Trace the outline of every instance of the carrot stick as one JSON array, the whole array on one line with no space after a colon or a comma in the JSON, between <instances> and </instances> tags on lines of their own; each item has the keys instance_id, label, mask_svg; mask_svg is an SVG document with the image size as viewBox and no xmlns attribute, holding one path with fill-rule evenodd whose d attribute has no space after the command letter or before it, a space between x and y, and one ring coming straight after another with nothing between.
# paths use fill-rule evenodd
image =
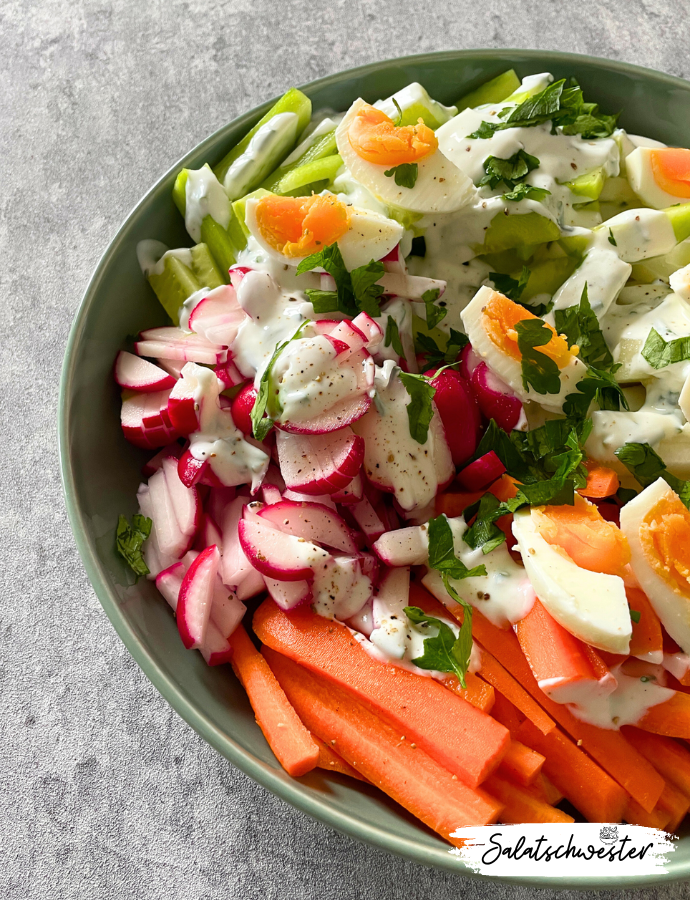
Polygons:
<instances>
[{"instance_id":1,"label":"carrot stick","mask_svg":"<svg viewBox=\"0 0 690 900\"><path fill-rule=\"evenodd\" d=\"M676 691L669 699L650 708L636 724L642 730L670 737L690 739L690 694L679 691Z\"/></svg>"},{"instance_id":2,"label":"carrot stick","mask_svg":"<svg viewBox=\"0 0 690 900\"><path fill-rule=\"evenodd\" d=\"M572 817L538 799L524 788L514 784L494 773L486 780L486 789L505 806L500 816L502 822L508 824L535 823L570 823L574 821Z\"/></svg>"},{"instance_id":3,"label":"carrot stick","mask_svg":"<svg viewBox=\"0 0 690 900\"><path fill-rule=\"evenodd\" d=\"M623 815L624 820L630 824L654 828L664 830L671 820L671 814L659 806L650 811L646 811L635 799L629 796L627 805Z\"/></svg>"},{"instance_id":4,"label":"carrot stick","mask_svg":"<svg viewBox=\"0 0 690 900\"><path fill-rule=\"evenodd\" d=\"M565 797L591 822L621 822L628 797L627 792L568 738L559 728L544 736L532 723L526 720L518 731L521 740L546 757L542 772Z\"/></svg>"},{"instance_id":5,"label":"carrot stick","mask_svg":"<svg viewBox=\"0 0 690 900\"><path fill-rule=\"evenodd\" d=\"M586 486L578 491L584 497L599 499L611 496L617 492L620 486L619 478L615 471L608 467L598 464L593 461L586 461L585 466L588 470Z\"/></svg>"},{"instance_id":6,"label":"carrot stick","mask_svg":"<svg viewBox=\"0 0 690 900\"><path fill-rule=\"evenodd\" d=\"M487 489L501 502L504 502L515 497L518 491L516 479L505 473Z\"/></svg>"},{"instance_id":7,"label":"carrot stick","mask_svg":"<svg viewBox=\"0 0 690 900\"><path fill-rule=\"evenodd\" d=\"M622 731L631 744L657 769L666 781L672 784L690 798L690 752L687 748L670 738L642 731L635 727L629 726L623 726Z\"/></svg>"},{"instance_id":8,"label":"carrot stick","mask_svg":"<svg viewBox=\"0 0 690 900\"><path fill-rule=\"evenodd\" d=\"M541 691L521 650L516 637L511 631L503 631L492 624L480 613L475 610L473 616L473 632L482 645L490 648L497 658L544 709L577 741L581 741L584 748L598 763L648 811L653 809L663 789L663 780L659 774L648 766L643 759L618 731L600 729L575 718L566 707L551 700Z\"/></svg>"},{"instance_id":9,"label":"carrot stick","mask_svg":"<svg viewBox=\"0 0 690 900\"><path fill-rule=\"evenodd\" d=\"M427 825L452 843L461 846L463 842L450 835L461 826L490 824L496 821L502 806L482 790L474 790L443 768L413 742L402 738L401 734L331 681L317 676L269 648L263 649L282 687L307 727L327 744L334 746L339 754L366 779L378 787Z\"/></svg>"},{"instance_id":10,"label":"carrot stick","mask_svg":"<svg viewBox=\"0 0 690 900\"><path fill-rule=\"evenodd\" d=\"M639 613L639 622L632 621L632 636L629 649L630 655L642 657L649 653L663 651L663 638L661 624L659 619L646 595L641 589L633 587L626 587L626 593L630 609Z\"/></svg>"},{"instance_id":11,"label":"carrot stick","mask_svg":"<svg viewBox=\"0 0 690 900\"><path fill-rule=\"evenodd\" d=\"M525 789L544 802L554 806L561 802L564 798L563 794L542 772L537 778L534 783Z\"/></svg>"},{"instance_id":12,"label":"carrot stick","mask_svg":"<svg viewBox=\"0 0 690 900\"><path fill-rule=\"evenodd\" d=\"M563 686L586 681L595 682L597 679L587 656L583 651L583 645L555 620L547 611L539 600L535 600L533 607L525 617L518 622L515 629L520 646L538 683L545 681Z\"/></svg>"},{"instance_id":13,"label":"carrot stick","mask_svg":"<svg viewBox=\"0 0 690 900\"><path fill-rule=\"evenodd\" d=\"M531 786L540 773L545 760L544 756L536 752L519 741L511 740L508 750L502 760L498 771L502 776L523 786Z\"/></svg>"},{"instance_id":14,"label":"carrot stick","mask_svg":"<svg viewBox=\"0 0 690 900\"><path fill-rule=\"evenodd\" d=\"M328 745L322 740L314 735L312 735L319 749L318 767L330 772L336 772L366 782L366 778L359 772L351 766Z\"/></svg>"},{"instance_id":15,"label":"carrot stick","mask_svg":"<svg viewBox=\"0 0 690 900\"><path fill-rule=\"evenodd\" d=\"M488 714L492 712L495 699L495 692L493 687L471 672L466 672L465 677L466 687L463 688L458 678L453 673L444 673L442 677L438 679L440 683L478 709Z\"/></svg>"},{"instance_id":16,"label":"carrot stick","mask_svg":"<svg viewBox=\"0 0 690 900\"><path fill-rule=\"evenodd\" d=\"M231 664L238 678L246 691L258 723L271 749L286 772L292 776L302 776L317 766L319 755L318 747L292 707L265 660L251 642L242 624L239 624L229 639L232 649Z\"/></svg>"},{"instance_id":17,"label":"carrot stick","mask_svg":"<svg viewBox=\"0 0 690 900\"><path fill-rule=\"evenodd\" d=\"M472 492L446 491L437 495L435 502L435 512L437 516L443 514L450 518L462 515L465 509L470 506L482 497L485 491Z\"/></svg>"},{"instance_id":18,"label":"carrot stick","mask_svg":"<svg viewBox=\"0 0 690 900\"><path fill-rule=\"evenodd\" d=\"M512 703L498 691L496 691L494 705L491 713L493 717L507 728L511 733L511 737L515 734L524 718Z\"/></svg>"},{"instance_id":19,"label":"carrot stick","mask_svg":"<svg viewBox=\"0 0 690 900\"><path fill-rule=\"evenodd\" d=\"M263 643L349 691L409 740L417 744L440 764L474 788L496 768L507 749L510 738L506 729L490 717L448 690L431 678L380 662L370 656L344 625L317 615L305 607L293 610L289 617L268 598L257 609L253 621L255 633Z\"/></svg>"},{"instance_id":20,"label":"carrot stick","mask_svg":"<svg viewBox=\"0 0 690 900\"><path fill-rule=\"evenodd\" d=\"M668 782L666 782L664 789L656 807L670 814L670 819L666 826L667 831L671 832L675 832L687 814L690 807L690 799L675 787Z\"/></svg>"}]
</instances>

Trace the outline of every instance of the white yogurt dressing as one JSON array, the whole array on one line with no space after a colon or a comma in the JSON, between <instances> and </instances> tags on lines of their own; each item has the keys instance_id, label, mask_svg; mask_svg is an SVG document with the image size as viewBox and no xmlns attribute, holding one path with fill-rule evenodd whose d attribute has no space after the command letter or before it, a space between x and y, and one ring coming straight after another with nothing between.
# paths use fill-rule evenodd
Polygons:
<instances>
[{"instance_id":1,"label":"white yogurt dressing","mask_svg":"<svg viewBox=\"0 0 690 900\"><path fill-rule=\"evenodd\" d=\"M299 117L295 113L285 112L274 116L262 126L251 139L245 151L231 164L224 177L223 186L229 198L233 200L245 195L252 182L260 181L270 173L271 159L283 157L294 144L298 136Z\"/></svg>"},{"instance_id":2,"label":"white yogurt dressing","mask_svg":"<svg viewBox=\"0 0 690 900\"><path fill-rule=\"evenodd\" d=\"M230 220L230 204L227 194L210 167L205 166L197 170L189 170L186 184L185 227L196 244L201 241L201 227L203 219L208 215L226 230Z\"/></svg>"},{"instance_id":3,"label":"white yogurt dressing","mask_svg":"<svg viewBox=\"0 0 690 900\"><path fill-rule=\"evenodd\" d=\"M141 240L137 245L137 258L143 274L147 277L151 275L161 275L164 270L166 257L175 257L188 267L192 267L192 256L190 248L168 249L167 245L158 240Z\"/></svg>"},{"instance_id":4,"label":"white yogurt dressing","mask_svg":"<svg viewBox=\"0 0 690 900\"><path fill-rule=\"evenodd\" d=\"M370 578L363 573L358 559L351 557L332 557L318 567L312 585L312 607L316 613L327 618L343 620L349 619L359 613L372 596L372 584Z\"/></svg>"}]
</instances>

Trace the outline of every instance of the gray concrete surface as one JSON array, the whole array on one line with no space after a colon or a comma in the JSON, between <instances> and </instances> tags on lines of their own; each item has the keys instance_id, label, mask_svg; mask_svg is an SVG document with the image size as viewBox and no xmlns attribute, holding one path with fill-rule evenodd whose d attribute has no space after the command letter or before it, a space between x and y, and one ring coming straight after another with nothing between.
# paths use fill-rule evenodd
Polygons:
<instances>
[{"instance_id":1,"label":"gray concrete surface","mask_svg":"<svg viewBox=\"0 0 690 900\"><path fill-rule=\"evenodd\" d=\"M0 296L2 300L0 371L0 524L0 896L6 900L80 900L84 898L211 900L290 897L376 900L529 897L535 892L474 882L407 863L338 835L270 796L211 750L177 717L138 670L106 619L86 579L65 517L58 472L55 420L60 363L69 325L93 267L133 203L182 153L238 113L293 84L376 59L435 49L512 46L587 52L643 64L688 77L689 7L674 0L487 1L312 0L152 0L146 4L127 0L0 0ZM647 891L648 897L690 897L685 885Z\"/></svg>"}]
</instances>

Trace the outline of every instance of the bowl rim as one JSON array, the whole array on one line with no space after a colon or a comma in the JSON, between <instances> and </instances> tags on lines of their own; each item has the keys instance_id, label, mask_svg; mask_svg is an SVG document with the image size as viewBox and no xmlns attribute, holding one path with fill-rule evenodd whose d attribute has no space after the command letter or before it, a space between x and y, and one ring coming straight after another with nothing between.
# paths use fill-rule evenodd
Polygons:
<instances>
[{"instance_id":1,"label":"bowl rim","mask_svg":"<svg viewBox=\"0 0 690 900\"><path fill-rule=\"evenodd\" d=\"M304 791L298 779L284 780L279 773L249 753L198 709L182 688L164 673L133 629L112 594L82 510L79 504L74 471L69 451L69 440L76 353L110 258L125 240L147 204L153 202L163 184L208 146L214 144L227 132L256 120L274 104L278 96L256 106L226 123L189 150L154 183L128 213L99 260L90 278L74 317L66 345L59 385L58 416L58 445L61 480L70 525L91 586L115 630L142 671L168 703L204 740L247 775L277 796L326 825L353 838L429 867L440 868L468 878L542 888L591 890L636 888L675 882L690 877L690 861L675 865L669 860L669 872L643 876L616 876L616 880L584 876L562 880L551 877L498 877L477 874L459 860L450 847L421 845L410 838L390 834L380 827L350 816L331 806L328 800ZM599 65L601 69L639 76L690 92L690 83L682 78L630 63L590 55L558 51L516 48L470 48L462 50L446 50L394 57L341 70L298 86L306 93L386 69L408 64L418 64L467 59L500 61L503 54L542 64L575 62Z\"/></svg>"}]
</instances>

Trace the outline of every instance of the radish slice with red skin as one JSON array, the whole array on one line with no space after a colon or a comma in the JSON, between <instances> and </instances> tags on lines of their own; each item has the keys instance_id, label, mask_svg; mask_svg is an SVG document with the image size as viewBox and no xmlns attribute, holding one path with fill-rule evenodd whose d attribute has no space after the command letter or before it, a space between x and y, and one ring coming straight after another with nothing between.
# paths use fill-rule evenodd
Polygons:
<instances>
[{"instance_id":1,"label":"radish slice with red skin","mask_svg":"<svg viewBox=\"0 0 690 900\"><path fill-rule=\"evenodd\" d=\"M501 379L482 361L472 371L471 384L482 413L488 419L494 419L497 425L508 433L517 427L523 414L523 405L521 401Z\"/></svg>"},{"instance_id":2,"label":"radish slice with red skin","mask_svg":"<svg viewBox=\"0 0 690 900\"><path fill-rule=\"evenodd\" d=\"M177 459L181 456L182 449L178 443L172 443L160 450L142 467L142 475L148 478L161 467L163 460L167 457L173 457Z\"/></svg>"},{"instance_id":3,"label":"radish slice with red skin","mask_svg":"<svg viewBox=\"0 0 690 900\"><path fill-rule=\"evenodd\" d=\"M178 629L184 645L188 649L196 649L202 645L208 625L214 600L220 556L218 549L215 545L204 550L193 562L184 577L180 590L176 613Z\"/></svg>"},{"instance_id":4,"label":"radish slice with red skin","mask_svg":"<svg viewBox=\"0 0 690 900\"><path fill-rule=\"evenodd\" d=\"M197 335L187 333L179 328L167 326L145 330L141 333L140 340L135 343L135 350L139 356L190 361L210 365L223 364L227 361L228 353L227 347L211 343Z\"/></svg>"},{"instance_id":5,"label":"radish slice with red skin","mask_svg":"<svg viewBox=\"0 0 690 900\"><path fill-rule=\"evenodd\" d=\"M277 530L255 517L247 517L245 509L245 517L239 522L238 531L241 546L247 558L253 567L264 576L286 581L308 580L313 578L315 568L325 563L331 557L326 551L311 542Z\"/></svg>"},{"instance_id":6,"label":"radish slice with red skin","mask_svg":"<svg viewBox=\"0 0 690 900\"><path fill-rule=\"evenodd\" d=\"M145 449L153 449L164 446L180 436L179 432L173 427L169 427L164 420L163 413L167 408L170 391L166 391L137 394L123 401L121 411L121 424L124 436L129 442Z\"/></svg>"},{"instance_id":7,"label":"radish slice with red skin","mask_svg":"<svg viewBox=\"0 0 690 900\"><path fill-rule=\"evenodd\" d=\"M236 265L229 268L229 272L228 272L232 286L236 290L246 274L253 270L249 267Z\"/></svg>"},{"instance_id":8,"label":"radish slice with red skin","mask_svg":"<svg viewBox=\"0 0 690 900\"><path fill-rule=\"evenodd\" d=\"M369 352L373 354L377 351L384 336L384 332L377 322L370 316L366 313L362 312L352 320L351 324L364 334L367 342L366 346Z\"/></svg>"},{"instance_id":9,"label":"radish slice with red skin","mask_svg":"<svg viewBox=\"0 0 690 900\"><path fill-rule=\"evenodd\" d=\"M332 494L331 498L334 502L346 505L350 505L358 502L364 497L363 480L359 472L352 481L343 489Z\"/></svg>"},{"instance_id":10,"label":"radish slice with red skin","mask_svg":"<svg viewBox=\"0 0 690 900\"><path fill-rule=\"evenodd\" d=\"M205 502L205 509L209 516L220 526L226 508L235 499L237 492L235 487L219 487L211 489Z\"/></svg>"},{"instance_id":11,"label":"radish slice with red skin","mask_svg":"<svg viewBox=\"0 0 690 900\"><path fill-rule=\"evenodd\" d=\"M178 461L173 457L168 457L163 460L162 467L179 527L184 535L191 537L195 534L201 522L202 508L197 489L193 487L186 487L182 482L178 474Z\"/></svg>"},{"instance_id":12,"label":"radish slice with red skin","mask_svg":"<svg viewBox=\"0 0 690 900\"><path fill-rule=\"evenodd\" d=\"M219 522L223 543L223 555L221 565L221 576L224 583L232 588L236 588L252 568L240 544L238 533L238 526L242 516L244 508L250 501L249 497L238 496L225 507Z\"/></svg>"},{"instance_id":13,"label":"radish slice with red skin","mask_svg":"<svg viewBox=\"0 0 690 900\"><path fill-rule=\"evenodd\" d=\"M468 343L464 347L460 355L461 362L459 371L462 377L469 381L474 370L482 361L480 356L473 350L472 346Z\"/></svg>"},{"instance_id":14,"label":"radish slice with red skin","mask_svg":"<svg viewBox=\"0 0 690 900\"><path fill-rule=\"evenodd\" d=\"M252 428L251 413L257 397L257 392L253 384L251 382L241 389L232 402L231 411L233 420L238 429L246 435L252 435Z\"/></svg>"},{"instance_id":15,"label":"radish slice with red skin","mask_svg":"<svg viewBox=\"0 0 690 900\"><path fill-rule=\"evenodd\" d=\"M221 286L211 291L196 304L189 315L188 324L188 329L212 343L221 343L227 346L234 341L240 326L246 318L246 313L238 303L234 287L230 284ZM227 339L219 341L218 337L227 332Z\"/></svg>"},{"instance_id":16,"label":"radish slice with red skin","mask_svg":"<svg viewBox=\"0 0 690 900\"><path fill-rule=\"evenodd\" d=\"M353 504L350 508L351 513L361 530L370 541L376 541L386 530L386 526L376 512L374 508L368 499L365 496L359 503Z\"/></svg>"},{"instance_id":17,"label":"radish slice with red skin","mask_svg":"<svg viewBox=\"0 0 690 900\"><path fill-rule=\"evenodd\" d=\"M214 370L216 375L223 384L225 390L244 383L246 379L235 365L231 359L221 366L216 366Z\"/></svg>"},{"instance_id":18,"label":"radish slice with red skin","mask_svg":"<svg viewBox=\"0 0 690 900\"><path fill-rule=\"evenodd\" d=\"M481 423L479 407L469 383L453 370L445 370L431 382L435 390L434 401L443 425L447 442L450 449L454 465L459 466L468 460L475 452L479 438ZM438 371L434 369L426 373L427 377L431 377Z\"/></svg>"},{"instance_id":19,"label":"radish slice with red skin","mask_svg":"<svg viewBox=\"0 0 690 900\"><path fill-rule=\"evenodd\" d=\"M286 611L291 610L304 603L312 601L312 592L310 584L306 581L295 581L291 582L281 581L270 578L265 578L266 589L272 598L280 608Z\"/></svg>"},{"instance_id":20,"label":"radish slice with red skin","mask_svg":"<svg viewBox=\"0 0 690 900\"><path fill-rule=\"evenodd\" d=\"M277 431L276 436L276 445L281 473L288 489L310 495L331 494L346 487L361 469L365 446L362 438L354 434L349 427L326 435L298 435Z\"/></svg>"},{"instance_id":21,"label":"radish slice with red skin","mask_svg":"<svg viewBox=\"0 0 690 900\"><path fill-rule=\"evenodd\" d=\"M265 592L266 588L265 583L264 576L250 566L242 581L237 585L236 594L238 600L245 601Z\"/></svg>"},{"instance_id":22,"label":"radish slice with red skin","mask_svg":"<svg viewBox=\"0 0 690 900\"><path fill-rule=\"evenodd\" d=\"M180 378L182 369L187 362L184 360L170 359L158 358L157 363L160 367L170 374L176 380Z\"/></svg>"},{"instance_id":23,"label":"radish slice with red skin","mask_svg":"<svg viewBox=\"0 0 690 900\"><path fill-rule=\"evenodd\" d=\"M282 501L263 508L258 514L261 519L280 531L308 541L317 542L350 554L357 554L357 547L346 523L338 514L325 507L313 502L297 503L287 500Z\"/></svg>"},{"instance_id":24,"label":"radish slice with red skin","mask_svg":"<svg viewBox=\"0 0 690 900\"><path fill-rule=\"evenodd\" d=\"M385 565L392 567L419 565L426 564L428 557L428 542L427 525L421 526L411 526L384 533L373 545L373 549Z\"/></svg>"},{"instance_id":25,"label":"radish slice with red skin","mask_svg":"<svg viewBox=\"0 0 690 900\"><path fill-rule=\"evenodd\" d=\"M164 470L160 468L148 481L150 505L150 516L155 524L157 541L162 556L180 559L189 548L191 541L191 534L185 534L180 527L175 508Z\"/></svg>"},{"instance_id":26,"label":"radish slice with red skin","mask_svg":"<svg viewBox=\"0 0 690 900\"><path fill-rule=\"evenodd\" d=\"M466 467L457 475L457 480L468 491L479 491L491 484L506 471L505 467L494 451L490 451Z\"/></svg>"},{"instance_id":27,"label":"radish slice with red skin","mask_svg":"<svg viewBox=\"0 0 690 900\"><path fill-rule=\"evenodd\" d=\"M182 559L177 561L170 566L160 572L155 579L156 587L171 607L173 611L176 611L179 596L179 592L184 576L193 562L199 554L196 550L191 550L186 553Z\"/></svg>"},{"instance_id":28,"label":"radish slice with red skin","mask_svg":"<svg viewBox=\"0 0 690 900\"><path fill-rule=\"evenodd\" d=\"M262 485L262 493L264 502L268 505L274 505L279 504L282 500L282 496L280 490L275 485L267 484Z\"/></svg>"},{"instance_id":29,"label":"radish slice with red skin","mask_svg":"<svg viewBox=\"0 0 690 900\"><path fill-rule=\"evenodd\" d=\"M146 360L125 351L120 351L116 359L114 370L115 381L123 388L142 392L154 392L169 389L174 386L176 379L161 368Z\"/></svg>"},{"instance_id":30,"label":"radish slice with red skin","mask_svg":"<svg viewBox=\"0 0 690 900\"><path fill-rule=\"evenodd\" d=\"M194 540L194 548L200 552L210 546L214 545L218 546L219 551L222 555L222 535L216 523L208 513L204 513L202 517L201 523Z\"/></svg>"},{"instance_id":31,"label":"radish slice with red skin","mask_svg":"<svg viewBox=\"0 0 690 900\"><path fill-rule=\"evenodd\" d=\"M307 502L312 502L320 504L327 507L337 513L337 506L333 499L333 495L311 495L297 492L286 489L283 493L283 499L293 501L298 503Z\"/></svg>"},{"instance_id":32,"label":"radish slice with red skin","mask_svg":"<svg viewBox=\"0 0 690 900\"><path fill-rule=\"evenodd\" d=\"M159 545L156 523L153 517L153 505L149 485L145 484L140 484L137 494L137 499L140 512L152 521L151 531L143 546L143 553L146 564L149 569L148 579L153 580L162 571L176 563L177 557L168 553L163 553Z\"/></svg>"},{"instance_id":33,"label":"radish slice with red skin","mask_svg":"<svg viewBox=\"0 0 690 900\"><path fill-rule=\"evenodd\" d=\"M222 582L219 576L216 576L211 612L211 620L223 637L227 639L234 631L246 612L246 606Z\"/></svg>"},{"instance_id":34,"label":"radish slice with red skin","mask_svg":"<svg viewBox=\"0 0 690 900\"><path fill-rule=\"evenodd\" d=\"M222 488L223 484L214 473L211 467L208 459L202 460L198 460L192 455L190 450L186 449L182 454L178 462L178 474L183 484L187 487L191 487L197 484L203 484L215 488Z\"/></svg>"}]
</instances>

